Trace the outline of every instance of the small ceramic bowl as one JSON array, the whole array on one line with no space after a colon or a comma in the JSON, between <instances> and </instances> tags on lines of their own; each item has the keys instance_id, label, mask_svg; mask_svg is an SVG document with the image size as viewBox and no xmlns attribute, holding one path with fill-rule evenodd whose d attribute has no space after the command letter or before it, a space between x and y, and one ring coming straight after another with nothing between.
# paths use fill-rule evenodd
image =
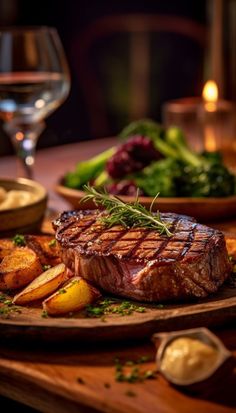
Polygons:
<instances>
[{"instance_id":1,"label":"small ceramic bowl","mask_svg":"<svg viewBox=\"0 0 236 413\"><path fill-rule=\"evenodd\" d=\"M23 178L11 179L0 178L0 187L4 188L7 192L13 190L21 190L29 192L33 195L33 200L28 202L26 205L0 210L0 237L9 236L18 233L34 232L39 230L46 210L47 202L47 193L44 187L35 181Z\"/></svg>"},{"instance_id":2,"label":"small ceramic bowl","mask_svg":"<svg viewBox=\"0 0 236 413\"><path fill-rule=\"evenodd\" d=\"M155 344L158 344L158 348L156 358L158 369L167 380L171 383L177 386L192 386L198 383L203 382L213 376L219 369L232 355L224 346L222 342L212 333L206 328L202 327L203 328L198 328L167 333L161 333L155 334L152 338ZM169 345L175 340L179 338L185 338L185 337L197 340L210 346L217 351L217 358L215 363L211 366L197 378L190 377L183 379L177 378L162 369L162 361L166 350Z\"/></svg>"}]
</instances>

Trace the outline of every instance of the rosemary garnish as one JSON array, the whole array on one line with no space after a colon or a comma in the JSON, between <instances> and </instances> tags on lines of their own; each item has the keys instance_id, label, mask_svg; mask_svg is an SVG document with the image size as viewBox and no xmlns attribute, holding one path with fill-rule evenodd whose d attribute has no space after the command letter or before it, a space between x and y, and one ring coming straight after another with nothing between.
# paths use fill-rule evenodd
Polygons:
<instances>
[{"instance_id":1,"label":"rosemary garnish","mask_svg":"<svg viewBox=\"0 0 236 413\"><path fill-rule=\"evenodd\" d=\"M101 218L101 222L108 227L120 224L127 228L136 227L143 227L158 230L161 234L165 233L167 236L171 236L172 234L168 228L168 224L164 223L161 218L159 210L153 215L153 205L159 194L156 195L152 202L149 210L139 203L138 192L135 201L132 203L124 203L119 197L108 194L105 189L101 190L98 190L86 184L83 188L86 193L82 200L83 201L93 200L96 205L102 205L108 211L108 215Z\"/></svg>"}]
</instances>

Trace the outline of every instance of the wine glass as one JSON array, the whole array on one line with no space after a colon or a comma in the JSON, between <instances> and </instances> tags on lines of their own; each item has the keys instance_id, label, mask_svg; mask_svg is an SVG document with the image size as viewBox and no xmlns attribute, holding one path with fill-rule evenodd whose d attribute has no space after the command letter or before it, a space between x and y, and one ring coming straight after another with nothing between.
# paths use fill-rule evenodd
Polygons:
<instances>
[{"instance_id":1,"label":"wine glass","mask_svg":"<svg viewBox=\"0 0 236 413\"><path fill-rule=\"evenodd\" d=\"M23 175L33 180L33 169L35 158L35 150L38 138L45 126L44 119L59 107L66 98L70 89L70 78L67 64L62 45L57 32L55 28L43 27L13 27L9 28L0 29L0 117L4 122L3 126L5 130L10 137L23 170Z\"/></svg>"}]
</instances>

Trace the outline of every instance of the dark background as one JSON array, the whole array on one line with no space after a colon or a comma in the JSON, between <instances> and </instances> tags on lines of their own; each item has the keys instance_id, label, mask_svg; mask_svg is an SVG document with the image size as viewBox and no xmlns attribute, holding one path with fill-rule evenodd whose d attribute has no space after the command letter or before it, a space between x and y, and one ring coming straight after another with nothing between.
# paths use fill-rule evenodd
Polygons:
<instances>
[{"instance_id":1,"label":"dark background","mask_svg":"<svg viewBox=\"0 0 236 413\"><path fill-rule=\"evenodd\" d=\"M131 0L127 1L87 0L43 0L39 1L21 0L1 0L0 5L0 25L49 25L57 28L65 49L71 73L72 83L70 95L66 102L53 114L47 120L47 127L39 139L38 147L43 147L114 135L118 133L128 122L139 116L130 110L130 81L132 74L130 67L130 44L131 34L124 30L109 32L101 37L97 23L102 21L106 25L110 18L116 16L122 21L122 16L137 16L150 18L152 16L179 17L190 23L190 35L186 36L181 33L174 32L167 27L166 31L158 31L158 23L155 30L147 30L150 59L150 69L148 75L148 106L142 115L161 121L161 107L164 101L185 96L200 96L204 79L204 69L207 44L207 2L203 0L194 1L184 0ZM0 155L6 154L12 151L9 141L1 130L0 141ZM193 37L196 27L206 33L205 43L196 41ZM86 51L86 41L92 28L95 27L95 34L92 42ZM142 54L139 61L142 63Z\"/></svg>"}]
</instances>

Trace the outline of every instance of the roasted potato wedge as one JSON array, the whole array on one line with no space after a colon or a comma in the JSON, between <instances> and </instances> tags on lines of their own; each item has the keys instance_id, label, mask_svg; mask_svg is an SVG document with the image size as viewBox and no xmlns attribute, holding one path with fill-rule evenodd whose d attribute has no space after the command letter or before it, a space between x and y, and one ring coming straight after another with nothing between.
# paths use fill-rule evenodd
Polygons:
<instances>
[{"instance_id":1,"label":"roasted potato wedge","mask_svg":"<svg viewBox=\"0 0 236 413\"><path fill-rule=\"evenodd\" d=\"M95 288L89 284L85 280L78 277L74 277L70 281L59 290L49 297L43 302L43 309L50 315L56 316L65 314L71 312L82 310L87 305L92 303L102 296L101 295L100 292Z\"/></svg>"},{"instance_id":2,"label":"roasted potato wedge","mask_svg":"<svg viewBox=\"0 0 236 413\"><path fill-rule=\"evenodd\" d=\"M21 305L44 298L51 294L58 289L60 285L67 281L68 277L68 273L64 264L62 263L50 268L41 274L36 278L22 291L14 297L13 302L14 304Z\"/></svg>"},{"instance_id":3,"label":"roasted potato wedge","mask_svg":"<svg viewBox=\"0 0 236 413\"><path fill-rule=\"evenodd\" d=\"M11 239L0 239L0 261L6 256L10 254L15 248L15 246Z\"/></svg>"},{"instance_id":4,"label":"roasted potato wedge","mask_svg":"<svg viewBox=\"0 0 236 413\"><path fill-rule=\"evenodd\" d=\"M5 256L0 264L0 290L6 290L15 289L23 287L29 283L39 275L43 272L42 266L39 259L34 251L27 247L15 247L9 254Z\"/></svg>"},{"instance_id":5,"label":"roasted potato wedge","mask_svg":"<svg viewBox=\"0 0 236 413\"><path fill-rule=\"evenodd\" d=\"M226 245L228 253L233 259L235 262L236 260L236 242L235 238L226 237Z\"/></svg>"},{"instance_id":6,"label":"roasted potato wedge","mask_svg":"<svg viewBox=\"0 0 236 413\"><path fill-rule=\"evenodd\" d=\"M61 262L60 253L60 248L54 237L50 236L30 235L26 235L24 236L26 244L26 245L30 248L35 251L35 252L39 258L42 265L49 265L54 266Z\"/></svg>"}]
</instances>

